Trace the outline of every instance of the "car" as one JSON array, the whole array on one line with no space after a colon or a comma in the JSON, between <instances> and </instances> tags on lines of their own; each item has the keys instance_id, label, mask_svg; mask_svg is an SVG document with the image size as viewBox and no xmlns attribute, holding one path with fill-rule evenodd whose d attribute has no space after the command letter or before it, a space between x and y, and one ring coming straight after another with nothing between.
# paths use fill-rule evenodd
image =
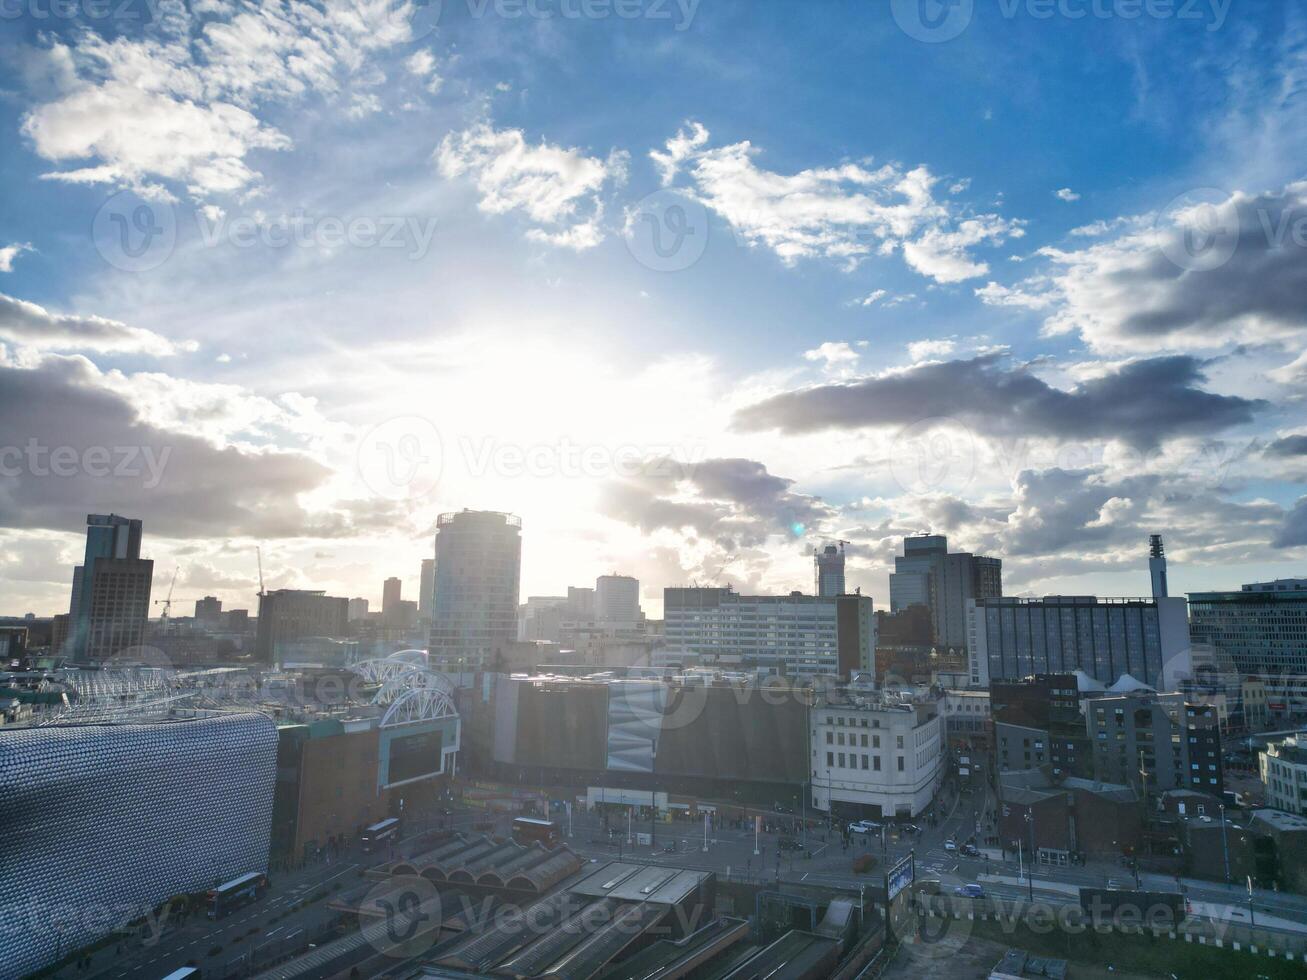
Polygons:
<instances>
[{"instance_id":1,"label":"car","mask_svg":"<svg viewBox=\"0 0 1307 980\"><path fill-rule=\"evenodd\" d=\"M951 837L944 842L944 849L949 852L955 852L959 849L956 843Z\"/></svg>"},{"instance_id":2,"label":"car","mask_svg":"<svg viewBox=\"0 0 1307 980\"><path fill-rule=\"evenodd\" d=\"M976 857L980 855L980 850L973 844L969 843L963 845L961 848L961 853L966 856L972 857Z\"/></svg>"},{"instance_id":3,"label":"car","mask_svg":"<svg viewBox=\"0 0 1307 980\"><path fill-rule=\"evenodd\" d=\"M782 851L796 851L801 852L805 850L805 847L801 840L789 837L783 837L778 840L778 849Z\"/></svg>"},{"instance_id":4,"label":"car","mask_svg":"<svg viewBox=\"0 0 1307 980\"><path fill-rule=\"evenodd\" d=\"M878 832L880 829L879 825L871 821L858 821L850 824L847 831L851 834L870 834Z\"/></svg>"},{"instance_id":5,"label":"car","mask_svg":"<svg viewBox=\"0 0 1307 980\"><path fill-rule=\"evenodd\" d=\"M955 888L954 895L975 899L986 897L982 886L974 883L969 883Z\"/></svg>"},{"instance_id":6,"label":"car","mask_svg":"<svg viewBox=\"0 0 1307 980\"><path fill-rule=\"evenodd\" d=\"M901 825L899 829L901 833L911 835L920 833L921 829L920 827L914 824L909 823L907 824Z\"/></svg>"}]
</instances>

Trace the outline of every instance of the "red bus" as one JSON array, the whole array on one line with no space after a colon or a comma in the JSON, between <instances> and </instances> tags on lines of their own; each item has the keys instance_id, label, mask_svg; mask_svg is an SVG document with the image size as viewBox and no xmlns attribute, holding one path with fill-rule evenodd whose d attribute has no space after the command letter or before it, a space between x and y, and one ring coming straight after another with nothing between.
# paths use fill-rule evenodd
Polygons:
<instances>
[{"instance_id":1,"label":"red bus","mask_svg":"<svg viewBox=\"0 0 1307 980\"><path fill-rule=\"evenodd\" d=\"M518 817L513 820L512 829L512 836L514 841L524 846L538 841L547 847L552 847L560 841L562 836L558 825L552 821L546 819L526 817Z\"/></svg>"}]
</instances>

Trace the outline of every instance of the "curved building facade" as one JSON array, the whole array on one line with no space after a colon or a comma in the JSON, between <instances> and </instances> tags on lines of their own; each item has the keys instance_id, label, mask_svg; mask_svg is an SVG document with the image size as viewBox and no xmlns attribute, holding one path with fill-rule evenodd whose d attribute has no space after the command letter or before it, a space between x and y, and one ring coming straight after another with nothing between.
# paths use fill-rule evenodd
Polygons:
<instances>
[{"instance_id":1,"label":"curved building facade","mask_svg":"<svg viewBox=\"0 0 1307 980\"><path fill-rule=\"evenodd\" d=\"M0 728L0 928L0 978L22 977L105 935L173 896L202 891L250 871L266 871L278 737L273 720L259 713L239 713L197 719L135 724L92 724L30 728Z\"/></svg>"}]
</instances>

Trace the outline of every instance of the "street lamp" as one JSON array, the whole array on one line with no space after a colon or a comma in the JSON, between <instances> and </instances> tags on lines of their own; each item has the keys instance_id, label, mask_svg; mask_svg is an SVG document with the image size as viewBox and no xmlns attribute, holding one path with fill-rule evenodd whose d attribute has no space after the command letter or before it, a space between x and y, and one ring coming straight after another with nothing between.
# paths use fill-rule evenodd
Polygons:
<instances>
[{"instance_id":1,"label":"street lamp","mask_svg":"<svg viewBox=\"0 0 1307 980\"><path fill-rule=\"evenodd\" d=\"M1035 841L1033 809L1028 807L1025 813L1025 820L1028 826L1032 853L1030 871L1028 877L1029 898L1032 904L1034 902L1033 889L1033 869L1037 857L1035 845Z\"/></svg>"},{"instance_id":2,"label":"street lamp","mask_svg":"<svg viewBox=\"0 0 1307 980\"><path fill-rule=\"evenodd\" d=\"M1231 883L1226 825L1225 810L1225 806L1222 802L1219 806L1221 820L1225 878L1227 885Z\"/></svg>"}]
</instances>

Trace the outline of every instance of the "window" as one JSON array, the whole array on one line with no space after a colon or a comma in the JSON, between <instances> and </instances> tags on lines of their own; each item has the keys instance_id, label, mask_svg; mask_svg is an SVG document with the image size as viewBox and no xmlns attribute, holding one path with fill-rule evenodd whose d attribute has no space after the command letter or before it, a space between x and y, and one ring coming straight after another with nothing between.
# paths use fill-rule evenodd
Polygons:
<instances>
[{"instance_id":1,"label":"window","mask_svg":"<svg viewBox=\"0 0 1307 980\"><path fill-rule=\"evenodd\" d=\"M869 758L867 754L862 754L861 759L862 764L861 768L864 770L868 770L869 766Z\"/></svg>"},{"instance_id":2,"label":"window","mask_svg":"<svg viewBox=\"0 0 1307 980\"><path fill-rule=\"evenodd\" d=\"M838 753L838 766L841 768L845 768L845 753Z\"/></svg>"},{"instance_id":3,"label":"window","mask_svg":"<svg viewBox=\"0 0 1307 980\"><path fill-rule=\"evenodd\" d=\"M881 747L880 739L880 735L873 735L873 743L872 747L877 749Z\"/></svg>"},{"instance_id":4,"label":"window","mask_svg":"<svg viewBox=\"0 0 1307 980\"><path fill-rule=\"evenodd\" d=\"M900 735L896 737L896 748L900 749L904 749L904 736Z\"/></svg>"},{"instance_id":5,"label":"window","mask_svg":"<svg viewBox=\"0 0 1307 980\"><path fill-rule=\"evenodd\" d=\"M861 747L868 747L868 736L864 732L861 736L860 743Z\"/></svg>"},{"instance_id":6,"label":"window","mask_svg":"<svg viewBox=\"0 0 1307 980\"><path fill-rule=\"evenodd\" d=\"M830 731L826 731L826 745L833 745L833 733Z\"/></svg>"},{"instance_id":7,"label":"window","mask_svg":"<svg viewBox=\"0 0 1307 980\"><path fill-rule=\"evenodd\" d=\"M904 761L904 757L900 756L897 759L897 765L898 771L902 772L905 768Z\"/></svg>"},{"instance_id":8,"label":"window","mask_svg":"<svg viewBox=\"0 0 1307 980\"><path fill-rule=\"evenodd\" d=\"M834 763L834 752L826 752L826 763L828 767L833 767Z\"/></svg>"},{"instance_id":9,"label":"window","mask_svg":"<svg viewBox=\"0 0 1307 980\"><path fill-rule=\"evenodd\" d=\"M881 757L878 755L873 757L873 769L878 772L881 771Z\"/></svg>"}]
</instances>

